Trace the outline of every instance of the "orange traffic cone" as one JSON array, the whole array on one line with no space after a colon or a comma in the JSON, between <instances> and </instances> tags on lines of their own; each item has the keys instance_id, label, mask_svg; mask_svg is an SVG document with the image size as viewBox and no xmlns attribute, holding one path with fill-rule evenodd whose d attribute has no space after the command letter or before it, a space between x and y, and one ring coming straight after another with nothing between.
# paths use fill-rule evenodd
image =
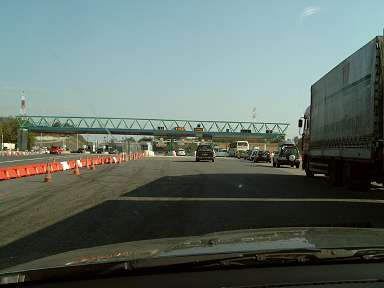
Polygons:
<instances>
[{"instance_id":1,"label":"orange traffic cone","mask_svg":"<svg viewBox=\"0 0 384 288\"><path fill-rule=\"evenodd\" d=\"M15 169L16 175L19 179L21 176L19 168L17 168Z\"/></svg>"},{"instance_id":2,"label":"orange traffic cone","mask_svg":"<svg viewBox=\"0 0 384 288\"><path fill-rule=\"evenodd\" d=\"M91 165L92 163L88 160L90 159L86 158L86 165L89 170L91 169Z\"/></svg>"},{"instance_id":3,"label":"orange traffic cone","mask_svg":"<svg viewBox=\"0 0 384 288\"><path fill-rule=\"evenodd\" d=\"M80 174L79 167L77 161L78 160L75 160L75 164L74 175L79 176Z\"/></svg>"},{"instance_id":4,"label":"orange traffic cone","mask_svg":"<svg viewBox=\"0 0 384 288\"><path fill-rule=\"evenodd\" d=\"M9 171L7 168L5 171L5 179L7 180L11 178L9 172Z\"/></svg>"},{"instance_id":5,"label":"orange traffic cone","mask_svg":"<svg viewBox=\"0 0 384 288\"><path fill-rule=\"evenodd\" d=\"M46 176L45 174L44 182L51 182L52 180L51 170L51 166L47 164L46 171Z\"/></svg>"}]
</instances>

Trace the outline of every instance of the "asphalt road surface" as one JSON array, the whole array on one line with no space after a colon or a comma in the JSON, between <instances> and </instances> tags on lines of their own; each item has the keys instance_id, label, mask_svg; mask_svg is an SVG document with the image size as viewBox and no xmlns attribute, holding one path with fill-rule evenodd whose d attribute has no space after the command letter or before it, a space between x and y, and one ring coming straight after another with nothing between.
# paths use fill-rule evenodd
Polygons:
<instances>
[{"instance_id":1,"label":"asphalt road surface","mask_svg":"<svg viewBox=\"0 0 384 288\"><path fill-rule=\"evenodd\" d=\"M42 163L56 161L64 161L70 159L78 159L92 156L89 154L72 153L70 154L63 154L59 155L49 154L25 155L21 156L0 156L0 167L9 167L23 165L27 165L37 163Z\"/></svg>"},{"instance_id":2,"label":"asphalt road surface","mask_svg":"<svg viewBox=\"0 0 384 288\"><path fill-rule=\"evenodd\" d=\"M300 168L273 168L270 164L256 163L234 159L217 159L215 163L207 162L196 162L190 157L155 157L126 163L99 166L93 171L83 168L79 177L69 171L53 174L53 183L43 183L43 175L0 182L0 269L42 257L70 250L129 241L168 237L188 236L226 230L292 226L384 227L384 190L380 187L373 187L368 191L351 191L330 186L324 177L306 178Z\"/></svg>"}]
</instances>

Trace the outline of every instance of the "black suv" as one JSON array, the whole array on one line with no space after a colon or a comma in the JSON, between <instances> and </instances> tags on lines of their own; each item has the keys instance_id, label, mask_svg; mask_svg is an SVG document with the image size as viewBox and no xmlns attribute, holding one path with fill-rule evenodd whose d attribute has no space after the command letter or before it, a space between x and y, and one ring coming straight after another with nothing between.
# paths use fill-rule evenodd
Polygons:
<instances>
[{"instance_id":1,"label":"black suv","mask_svg":"<svg viewBox=\"0 0 384 288\"><path fill-rule=\"evenodd\" d=\"M204 144L202 144L197 147L196 156L196 162L198 162L201 160L208 160L214 162L215 160L215 155L213 147L210 145Z\"/></svg>"},{"instance_id":2,"label":"black suv","mask_svg":"<svg viewBox=\"0 0 384 288\"><path fill-rule=\"evenodd\" d=\"M292 167L296 166L296 168L300 168L300 159L299 152L298 148L294 145L285 145L281 146L278 152L274 156L272 161L273 163L273 167L280 167L280 165L289 165Z\"/></svg>"}]
</instances>

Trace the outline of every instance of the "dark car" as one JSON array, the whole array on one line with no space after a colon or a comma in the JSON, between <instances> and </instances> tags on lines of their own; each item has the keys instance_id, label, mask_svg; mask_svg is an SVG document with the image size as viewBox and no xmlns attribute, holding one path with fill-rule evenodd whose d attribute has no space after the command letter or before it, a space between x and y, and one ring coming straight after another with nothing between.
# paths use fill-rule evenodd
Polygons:
<instances>
[{"instance_id":1,"label":"dark car","mask_svg":"<svg viewBox=\"0 0 384 288\"><path fill-rule=\"evenodd\" d=\"M258 151L257 156L254 157L254 162L265 162L270 163L271 161L271 156L269 151Z\"/></svg>"},{"instance_id":2,"label":"dark car","mask_svg":"<svg viewBox=\"0 0 384 288\"><path fill-rule=\"evenodd\" d=\"M105 149L101 147L99 147L98 149L97 147L96 153L99 154L103 154L105 151Z\"/></svg>"},{"instance_id":3,"label":"dark car","mask_svg":"<svg viewBox=\"0 0 384 288\"><path fill-rule=\"evenodd\" d=\"M281 146L277 154L276 152L273 158L273 167L280 167L280 165L289 165L292 167L300 168L300 159L299 152L298 148L294 145L285 145Z\"/></svg>"},{"instance_id":4,"label":"dark car","mask_svg":"<svg viewBox=\"0 0 384 288\"><path fill-rule=\"evenodd\" d=\"M255 158L258 154L259 149L258 151L258 149L254 149L251 153L248 158L248 160L253 161L254 161Z\"/></svg>"},{"instance_id":5,"label":"dark car","mask_svg":"<svg viewBox=\"0 0 384 288\"><path fill-rule=\"evenodd\" d=\"M198 162L201 160L208 160L214 162L215 160L215 155L213 147L210 145L202 144L204 145L200 145L197 147L196 156L196 162Z\"/></svg>"}]
</instances>

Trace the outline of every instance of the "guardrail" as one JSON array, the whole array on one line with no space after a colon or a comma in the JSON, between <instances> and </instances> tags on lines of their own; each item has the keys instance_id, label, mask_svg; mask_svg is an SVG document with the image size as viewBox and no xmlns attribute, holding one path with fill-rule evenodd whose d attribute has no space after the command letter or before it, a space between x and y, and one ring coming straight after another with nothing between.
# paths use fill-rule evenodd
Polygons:
<instances>
[{"instance_id":1,"label":"guardrail","mask_svg":"<svg viewBox=\"0 0 384 288\"><path fill-rule=\"evenodd\" d=\"M42 152L38 152L20 151L0 151L0 156L3 157L13 157L18 156L33 155L37 155L46 154Z\"/></svg>"},{"instance_id":2,"label":"guardrail","mask_svg":"<svg viewBox=\"0 0 384 288\"><path fill-rule=\"evenodd\" d=\"M4 180L8 180L16 178L26 177L31 176L42 174L47 174L85 167L92 169L95 165L112 164L116 164L133 160L138 160L144 157L144 153L140 152L136 152L129 154L124 153L114 156L103 156L91 157L84 159L74 159L65 161L57 162L53 162L43 163L24 165L9 167L0 168L0 181Z\"/></svg>"}]
</instances>

